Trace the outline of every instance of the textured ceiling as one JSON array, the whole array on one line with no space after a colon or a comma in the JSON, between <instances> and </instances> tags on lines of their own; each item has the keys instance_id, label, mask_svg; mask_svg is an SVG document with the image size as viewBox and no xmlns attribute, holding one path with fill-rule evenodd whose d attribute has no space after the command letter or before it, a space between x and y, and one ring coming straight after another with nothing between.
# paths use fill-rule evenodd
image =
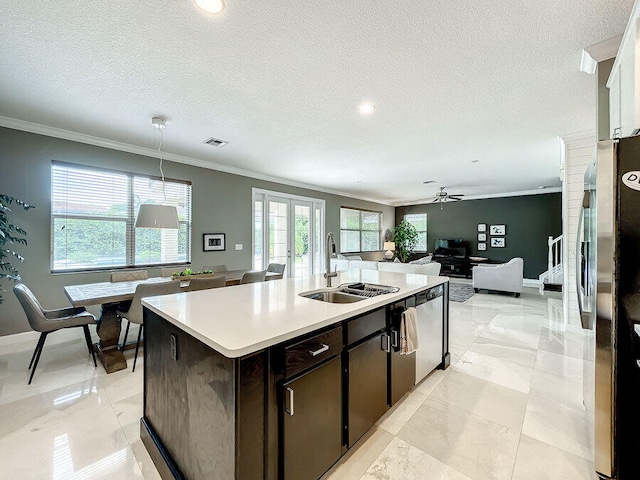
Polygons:
<instances>
[{"instance_id":1,"label":"textured ceiling","mask_svg":"<svg viewBox=\"0 0 640 480\"><path fill-rule=\"evenodd\" d=\"M595 129L595 79L578 71L582 48L623 33L633 0L501 0L373 1L227 0L224 14L213 18L198 11L190 0L114 0L109 2L0 0L0 115L144 147L153 147L152 115L167 117L164 151L189 157L392 204L418 201L436 192L438 185L447 185L454 194L481 195L536 189L539 185L559 185L560 150L557 136ZM378 105L373 115L361 117L356 108L365 99ZM211 135L232 142L221 150L201 143ZM424 186L422 180L436 180L436 184Z\"/></svg>"}]
</instances>

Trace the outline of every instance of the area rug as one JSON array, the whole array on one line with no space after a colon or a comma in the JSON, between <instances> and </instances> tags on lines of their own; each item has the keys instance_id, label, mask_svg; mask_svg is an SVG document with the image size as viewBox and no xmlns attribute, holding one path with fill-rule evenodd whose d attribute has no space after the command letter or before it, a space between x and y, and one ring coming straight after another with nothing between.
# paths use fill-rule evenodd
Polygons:
<instances>
[{"instance_id":1,"label":"area rug","mask_svg":"<svg viewBox=\"0 0 640 480\"><path fill-rule=\"evenodd\" d=\"M472 285L466 284L456 283L450 282L449 287L449 297L451 301L459 302L463 302L467 300L472 297L475 293Z\"/></svg>"}]
</instances>

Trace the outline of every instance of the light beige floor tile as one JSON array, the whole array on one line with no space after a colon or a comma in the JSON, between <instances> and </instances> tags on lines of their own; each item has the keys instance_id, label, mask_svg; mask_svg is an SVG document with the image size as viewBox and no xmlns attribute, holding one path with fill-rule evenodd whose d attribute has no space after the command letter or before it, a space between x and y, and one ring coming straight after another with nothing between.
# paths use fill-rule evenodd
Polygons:
<instances>
[{"instance_id":1,"label":"light beige floor tile","mask_svg":"<svg viewBox=\"0 0 640 480\"><path fill-rule=\"evenodd\" d=\"M469 412L507 427L514 431L521 431L526 409L528 396L526 394L460 373L452 371L431 394L430 398L459 407Z\"/></svg>"},{"instance_id":2,"label":"light beige floor tile","mask_svg":"<svg viewBox=\"0 0 640 480\"><path fill-rule=\"evenodd\" d=\"M536 361L536 350L529 348L519 346L515 346L509 342L504 340L487 338L481 335L475 341L469 348L469 351L507 360L526 366L533 367Z\"/></svg>"},{"instance_id":3,"label":"light beige floor tile","mask_svg":"<svg viewBox=\"0 0 640 480\"><path fill-rule=\"evenodd\" d=\"M22 432L37 431L65 420L77 412L99 408L110 404L103 389L96 386L96 379L84 381L44 393L38 394L0 406L0 440L7 435Z\"/></svg>"},{"instance_id":4,"label":"light beige floor tile","mask_svg":"<svg viewBox=\"0 0 640 480\"><path fill-rule=\"evenodd\" d=\"M510 361L488 355L478 353L471 351L467 351L459 362L452 368L457 371L525 393L529 393L533 368Z\"/></svg>"},{"instance_id":5,"label":"light beige floor tile","mask_svg":"<svg viewBox=\"0 0 640 480\"><path fill-rule=\"evenodd\" d=\"M584 373L584 365L583 360L544 351L537 351L536 369L554 373L564 378L576 380L581 380Z\"/></svg>"},{"instance_id":6,"label":"light beige floor tile","mask_svg":"<svg viewBox=\"0 0 640 480\"><path fill-rule=\"evenodd\" d=\"M398 437L473 479L509 479L514 465L519 437L519 432L477 416L455 406L431 399L427 399L401 431Z\"/></svg>"},{"instance_id":7,"label":"light beige floor tile","mask_svg":"<svg viewBox=\"0 0 640 480\"><path fill-rule=\"evenodd\" d=\"M449 326L450 334L450 343L467 349L483 331L486 327L486 325L481 323L468 320L460 320L452 319Z\"/></svg>"},{"instance_id":8,"label":"light beige floor tile","mask_svg":"<svg viewBox=\"0 0 640 480\"><path fill-rule=\"evenodd\" d=\"M359 479L365 473L380 454L395 437L384 430L373 426L358 442L322 477L322 480L352 480Z\"/></svg>"},{"instance_id":9,"label":"light beige floor tile","mask_svg":"<svg viewBox=\"0 0 640 480\"><path fill-rule=\"evenodd\" d=\"M450 310L450 318L472 321L479 323L486 324L490 323L493 318L502 310L499 309L486 307L463 303L461 304L455 304Z\"/></svg>"},{"instance_id":10,"label":"light beige floor tile","mask_svg":"<svg viewBox=\"0 0 640 480\"><path fill-rule=\"evenodd\" d=\"M500 313L494 317L490 325L527 333L540 334L543 324L544 317L533 315L512 314Z\"/></svg>"},{"instance_id":11,"label":"light beige floor tile","mask_svg":"<svg viewBox=\"0 0 640 480\"><path fill-rule=\"evenodd\" d=\"M417 448L395 437L361 478L365 480L384 480L388 479L417 480L464 480L469 478Z\"/></svg>"},{"instance_id":12,"label":"light beige floor tile","mask_svg":"<svg viewBox=\"0 0 640 480\"><path fill-rule=\"evenodd\" d=\"M583 361L584 356L585 342L588 342L584 335L571 332L553 330L545 326L541 331L540 342L538 348L539 350L576 358Z\"/></svg>"},{"instance_id":13,"label":"light beige floor tile","mask_svg":"<svg viewBox=\"0 0 640 480\"><path fill-rule=\"evenodd\" d=\"M463 348L456 345L451 344L449 347L450 357L450 367L455 365L462 357L467 350L466 348Z\"/></svg>"},{"instance_id":14,"label":"light beige floor tile","mask_svg":"<svg viewBox=\"0 0 640 480\"><path fill-rule=\"evenodd\" d=\"M499 342L504 345L508 345L525 349L530 349L535 350L538 346L540 338L538 333L524 332L510 328L501 327L490 324L481 332L480 338Z\"/></svg>"},{"instance_id":15,"label":"light beige floor tile","mask_svg":"<svg viewBox=\"0 0 640 480\"><path fill-rule=\"evenodd\" d=\"M585 392L583 386L582 378L564 377L556 373L541 370L536 368L533 373L530 393L553 401L568 407L580 408L584 405L585 397Z\"/></svg>"},{"instance_id":16,"label":"light beige floor tile","mask_svg":"<svg viewBox=\"0 0 640 480\"><path fill-rule=\"evenodd\" d=\"M132 444L140 439L140 419L143 414L143 393L139 393L132 396L114 403L112 405L113 410L124 433L129 443Z\"/></svg>"},{"instance_id":17,"label":"light beige floor tile","mask_svg":"<svg viewBox=\"0 0 640 480\"><path fill-rule=\"evenodd\" d=\"M528 436L589 460L593 460L592 434L585 409L577 407L571 407L560 404L552 399L537 395L532 393L529 397L522 432Z\"/></svg>"},{"instance_id":18,"label":"light beige floor tile","mask_svg":"<svg viewBox=\"0 0 640 480\"><path fill-rule=\"evenodd\" d=\"M76 413L65 420L40 430L19 432L5 436L0 442L0 463L3 473L9 478L72 478L80 472L87 473L89 479L95 473L94 479L111 473L112 478L126 478L141 478L141 473L124 435L110 406L105 406L100 408Z\"/></svg>"},{"instance_id":19,"label":"light beige floor tile","mask_svg":"<svg viewBox=\"0 0 640 480\"><path fill-rule=\"evenodd\" d=\"M425 378L417 385L414 388L425 395L430 395L433 391L446 376L452 368L451 366L446 370L442 370L438 369L434 370Z\"/></svg>"},{"instance_id":20,"label":"light beige floor tile","mask_svg":"<svg viewBox=\"0 0 640 480\"><path fill-rule=\"evenodd\" d=\"M390 409L377 423L379 427L394 435L396 435L416 411L424 402L427 398L427 395L418 390L414 390L407 394Z\"/></svg>"},{"instance_id":21,"label":"light beige floor tile","mask_svg":"<svg viewBox=\"0 0 640 480\"><path fill-rule=\"evenodd\" d=\"M585 459L531 438L526 435L522 435L520 441L512 480L598 480L593 463Z\"/></svg>"}]
</instances>

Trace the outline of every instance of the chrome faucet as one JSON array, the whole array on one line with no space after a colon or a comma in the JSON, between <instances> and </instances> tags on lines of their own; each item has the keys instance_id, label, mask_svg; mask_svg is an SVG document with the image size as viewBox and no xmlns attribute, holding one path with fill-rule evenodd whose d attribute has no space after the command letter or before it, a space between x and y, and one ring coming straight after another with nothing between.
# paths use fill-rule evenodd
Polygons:
<instances>
[{"instance_id":1,"label":"chrome faucet","mask_svg":"<svg viewBox=\"0 0 640 480\"><path fill-rule=\"evenodd\" d=\"M327 287L331 287L331 277L337 277L337 271L332 272L331 273L330 261L331 257L336 254L336 248L332 232L329 232L327 236L326 245L326 272L323 277L327 279ZM337 270L337 265L335 269Z\"/></svg>"}]
</instances>

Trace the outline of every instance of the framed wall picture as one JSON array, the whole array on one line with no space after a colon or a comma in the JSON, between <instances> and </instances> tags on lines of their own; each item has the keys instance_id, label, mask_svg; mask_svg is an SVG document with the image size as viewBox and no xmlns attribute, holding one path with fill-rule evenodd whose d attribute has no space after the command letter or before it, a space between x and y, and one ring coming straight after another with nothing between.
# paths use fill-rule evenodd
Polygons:
<instances>
[{"instance_id":1,"label":"framed wall picture","mask_svg":"<svg viewBox=\"0 0 640 480\"><path fill-rule=\"evenodd\" d=\"M480 232L486 232L487 226L486 224L482 223L481 222L478 226L477 231Z\"/></svg>"},{"instance_id":2,"label":"framed wall picture","mask_svg":"<svg viewBox=\"0 0 640 480\"><path fill-rule=\"evenodd\" d=\"M504 225L491 225L490 228L490 235L505 235L506 231L506 226Z\"/></svg>"},{"instance_id":3,"label":"framed wall picture","mask_svg":"<svg viewBox=\"0 0 640 480\"><path fill-rule=\"evenodd\" d=\"M486 243L482 242L483 243L478 243L478 250L481 251L486 251L487 248Z\"/></svg>"},{"instance_id":4,"label":"framed wall picture","mask_svg":"<svg viewBox=\"0 0 640 480\"><path fill-rule=\"evenodd\" d=\"M204 233L203 236L203 251L224 251L226 247L225 246L225 233Z\"/></svg>"},{"instance_id":5,"label":"framed wall picture","mask_svg":"<svg viewBox=\"0 0 640 480\"><path fill-rule=\"evenodd\" d=\"M493 237L495 238L491 238L491 247L498 248L502 248L506 246L506 240L507 239L499 237L497 238Z\"/></svg>"},{"instance_id":6,"label":"framed wall picture","mask_svg":"<svg viewBox=\"0 0 640 480\"><path fill-rule=\"evenodd\" d=\"M478 233L478 241L481 242L485 242L486 240L486 233Z\"/></svg>"}]
</instances>

